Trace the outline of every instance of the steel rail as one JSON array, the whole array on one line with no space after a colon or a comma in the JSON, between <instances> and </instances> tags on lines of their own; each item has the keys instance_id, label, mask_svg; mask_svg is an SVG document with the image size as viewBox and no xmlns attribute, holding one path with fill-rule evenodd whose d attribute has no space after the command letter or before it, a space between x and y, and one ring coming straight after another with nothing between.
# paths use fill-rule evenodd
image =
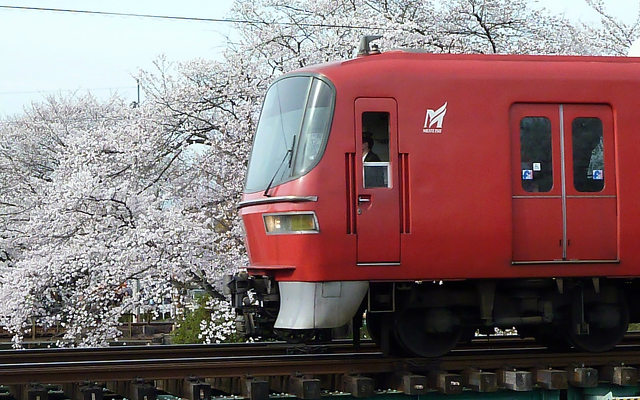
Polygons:
<instances>
[{"instance_id":1,"label":"steel rail","mask_svg":"<svg viewBox=\"0 0 640 400\"><path fill-rule=\"evenodd\" d=\"M471 347L456 349L446 356L432 359L398 358L385 357L370 343L362 346L360 352L355 352L348 342L326 346L327 354L285 354L291 347L283 343L269 343L202 346L193 345L181 346L138 346L134 348L121 347L98 349L35 350L0 352L0 384L24 384L33 382L64 383L83 381L128 380L137 378L146 379L182 379L190 376L213 377L271 376L301 374L374 374L401 371L423 372L428 371L462 371L469 368L485 370L495 370L504 368L519 369L550 368L567 368L574 365L597 367L612 364L640 365L640 344L624 344L609 352L596 354L579 352L553 353L531 341L511 337L498 340L491 338L478 338L474 340L476 348Z\"/></svg>"},{"instance_id":2,"label":"steel rail","mask_svg":"<svg viewBox=\"0 0 640 400\"><path fill-rule=\"evenodd\" d=\"M351 340L336 340L329 343L313 345L295 345L279 342L229 343L224 344L156 345L115 346L102 348L42 348L22 350L0 350L0 364L19 362L24 363L76 361L86 361L163 359L179 357L203 357L277 355L314 353L318 354L356 352ZM516 336L505 336L503 337L480 337L475 339L470 343L463 344L459 347L464 350L490 348L507 348L535 345L532 339L523 339ZM357 351L379 351L378 346L370 340L362 340Z\"/></svg>"},{"instance_id":3,"label":"steel rail","mask_svg":"<svg viewBox=\"0 0 640 400\"><path fill-rule=\"evenodd\" d=\"M51 348L20 350L0 350L0 364L19 362L24 363L76 361L89 361L163 359L168 359L178 357L201 357L278 355L312 353L342 353L355 351L351 340L343 340L320 345L302 346L293 345L282 342L271 342L216 344L207 345L199 344L186 345L126 346L117 346L101 348ZM373 350L378 349L372 341L361 342L360 348L364 350Z\"/></svg>"},{"instance_id":4,"label":"steel rail","mask_svg":"<svg viewBox=\"0 0 640 400\"><path fill-rule=\"evenodd\" d=\"M470 368L486 370L508 369L565 368L577 365L597 367L613 364L640 365L640 348L636 346L620 347L614 351L599 354L574 352L562 353L550 353L540 349L525 348L519 349L499 349L479 351L455 351L448 355L437 359L393 358L385 357L379 352L262 356L184 357L132 360L75 361L55 362L17 362L0 364L0 384L24 384L32 382L63 383L82 381L148 379L179 379L191 376L210 377L274 376L300 374L375 374L402 371L422 372L443 370L448 371L460 371Z\"/></svg>"},{"instance_id":5,"label":"steel rail","mask_svg":"<svg viewBox=\"0 0 640 400\"><path fill-rule=\"evenodd\" d=\"M279 341L246 343L170 345L152 345L116 346L101 348L45 348L22 350L0 350L0 364L11 363L17 360L21 362L87 361L97 360L146 359L184 357L208 357L252 355L277 355L311 353L336 353L355 352L351 340L335 340L328 343L313 345L294 345ZM521 338L517 336L480 336L475 338L469 343L460 344L454 352L488 349L506 349L519 348L544 349L543 345L537 343L531 338ZM640 345L640 333L636 332L626 335L622 345ZM363 340L359 346L363 351L375 351L379 348L369 340Z\"/></svg>"},{"instance_id":6,"label":"steel rail","mask_svg":"<svg viewBox=\"0 0 640 400\"><path fill-rule=\"evenodd\" d=\"M449 370L460 371L470 367L485 370L494 370L506 368L513 369L555 368L562 369L574 366L582 365L595 368L610 365L640 365L640 346L621 346L612 351L603 353L587 353L575 351L571 351L564 353L550 353L543 349L533 349L506 351L500 350L493 352L475 352L467 354L463 352L454 352L438 360L416 359L406 359L406 367L410 370L417 370L436 367L442 370Z\"/></svg>"},{"instance_id":7,"label":"steel rail","mask_svg":"<svg viewBox=\"0 0 640 400\"><path fill-rule=\"evenodd\" d=\"M0 364L0 384L25 384L33 382L62 383L85 381L128 380L139 378L144 379L178 379L192 376L207 377L240 377L248 375L257 376L292 375L298 373L308 374L371 373L387 373L392 371L397 362L385 357L379 352L371 353L351 353L332 355L307 355L253 356L194 358L182 358L131 360L87 361L36 363L16 363Z\"/></svg>"},{"instance_id":8,"label":"steel rail","mask_svg":"<svg viewBox=\"0 0 640 400\"><path fill-rule=\"evenodd\" d=\"M113 346L101 348L37 348L17 350L0 350L0 364L19 360L25 362L76 361L162 358L171 358L177 355L184 357L213 357L225 355L269 355L305 353L321 353L352 352L354 348L351 340L344 339L316 345L292 345L282 341L243 343L164 345L131 345ZM470 343L462 344L458 347L465 349L500 348L506 347L523 346L534 343L532 338L523 339L517 336L491 336L489 337L477 337ZM360 349L369 351L378 350L377 346L370 340L365 339L360 342Z\"/></svg>"}]
</instances>

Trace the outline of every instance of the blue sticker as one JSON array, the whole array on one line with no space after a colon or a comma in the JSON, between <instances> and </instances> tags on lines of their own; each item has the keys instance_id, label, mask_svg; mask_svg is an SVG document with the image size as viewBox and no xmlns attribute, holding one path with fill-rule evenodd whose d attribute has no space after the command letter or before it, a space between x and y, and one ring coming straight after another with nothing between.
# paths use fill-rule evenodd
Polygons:
<instances>
[{"instance_id":1,"label":"blue sticker","mask_svg":"<svg viewBox=\"0 0 640 400\"><path fill-rule=\"evenodd\" d=\"M597 169L599 170L593 170L592 179L595 180L603 180L604 178L603 170Z\"/></svg>"},{"instance_id":2,"label":"blue sticker","mask_svg":"<svg viewBox=\"0 0 640 400\"><path fill-rule=\"evenodd\" d=\"M529 169L526 169L522 170L522 180L533 180L533 170Z\"/></svg>"}]
</instances>

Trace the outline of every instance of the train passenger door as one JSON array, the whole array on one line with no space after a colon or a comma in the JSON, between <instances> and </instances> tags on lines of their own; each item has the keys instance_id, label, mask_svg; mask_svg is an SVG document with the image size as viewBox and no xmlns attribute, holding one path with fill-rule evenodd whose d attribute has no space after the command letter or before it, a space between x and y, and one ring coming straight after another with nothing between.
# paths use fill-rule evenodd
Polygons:
<instances>
[{"instance_id":1,"label":"train passenger door","mask_svg":"<svg viewBox=\"0 0 640 400\"><path fill-rule=\"evenodd\" d=\"M390 98L358 98L355 103L355 140L356 144L355 171L356 197L355 195L357 247L357 265L397 265L400 261L400 215L398 169L397 124L397 106L395 100Z\"/></svg>"},{"instance_id":2,"label":"train passenger door","mask_svg":"<svg viewBox=\"0 0 640 400\"><path fill-rule=\"evenodd\" d=\"M518 104L511 107L512 157L512 171L513 261L537 261L562 260L563 219L562 212L562 193L560 165L560 154L559 117L556 105L530 105Z\"/></svg>"},{"instance_id":3,"label":"train passenger door","mask_svg":"<svg viewBox=\"0 0 640 400\"><path fill-rule=\"evenodd\" d=\"M611 109L603 105L516 104L511 108L510 121L512 136L512 199L513 223L513 263L616 261L617 257L617 224L613 124Z\"/></svg>"},{"instance_id":4,"label":"train passenger door","mask_svg":"<svg viewBox=\"0 0 640 400\"><path fill-rule=\"evenodd\" d=\"M566 198L567 241L566 246L566 260L616 260L618 256L617 251L617 199L612 112L609 106L599 105L564 105L563 110L563 126L565 144Z\"/></svg>"}]
</instances>

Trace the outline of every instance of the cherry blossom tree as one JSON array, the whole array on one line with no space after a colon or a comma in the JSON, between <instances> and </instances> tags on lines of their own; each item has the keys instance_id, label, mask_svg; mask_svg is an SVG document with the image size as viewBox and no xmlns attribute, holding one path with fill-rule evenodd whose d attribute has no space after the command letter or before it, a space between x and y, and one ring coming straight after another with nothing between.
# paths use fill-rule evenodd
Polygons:
<instances>
[{"instance_id":1,"label":"cherry blossom tree","mask_svg":"<svg viewBox=\"0 0 640 400\"><path fill-rule=\"evenodd\" d=\"M255 21L240 28L244 55L248 52L272 69L276 74L310 64L351 57L360 37L366 34L383 35L383 48L416 48L435 52L557 54L593 54L595 50L587 39L588 32L580 25L541 9L532 8L526 0L457 0L449 2L392 0L354 0L346 2L297 0L293 1L275 0L238 0L233 11L237 19Z\"/></svg>"},{"instance_id":2,"label":"cherry blossom tree","mask_svg":"<svg viewBox=\"0 0 640 400\"><path fill-rule=\"evenodd\" d=\"M591 40L600 53L618 56L627 56L631 47L640 37L640 7L636 10L637 14L634 20L629 23L622 20L611 15L602 0L585 0L588 5L600 15L600 22L599 26L587 26L584 28L588 31Z\"/></svg>"},{"instance_id":3,"label":"cherry blossom tree","mask_svg":"<svg viewBox=\"0 0 640 400\"><path fill-rule=\"evenodd\" d=\"M225 225L224 211L213 206L230 193L225 187L226 182L208 179L207 170L193 167L214 164L190 148L191 142L176 140L175 133L166 126L163 111L152 107L129 109L119 98L102 105L91 98L73 99L52 99L46 104L38 105L22 119L14 122L3 134L12 148L2 149L5 157L13 160L12 174L25 186L7 194L7 214L16 215L3 221L15 232L5 240L19 254L11 266L4 266L0 294L5 301L0 306L3 325L16 334L17 342L33 318L46 325L59 324L65 329L60 345L102 345L119 334L115 328L121 315L145 304L145 300L158 297L158 293L147 290L142 297L129 296L126 286L133 279L140 279L144 288L154 288L153 282L162 281L183 284L197 280L201 285L207 284L214 293L223 273L237 264L244 255L239 242L240 233ZM19 206L10 205L9 196L15 200L21 195ZM166 286L154 285L165 291Z\"/></svg>"}]
</instances>

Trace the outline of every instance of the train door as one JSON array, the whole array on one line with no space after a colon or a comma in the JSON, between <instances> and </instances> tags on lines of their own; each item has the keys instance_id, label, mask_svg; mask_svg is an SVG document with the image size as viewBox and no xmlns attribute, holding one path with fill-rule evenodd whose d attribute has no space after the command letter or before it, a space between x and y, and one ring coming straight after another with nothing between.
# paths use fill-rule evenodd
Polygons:
<instances>
[{"instance_id":1,"label":"train door","mask_svg":"<svg viewBox=\"0 0 640 400\"><path fill-rule=\"evenodd\" d=\"M615 166L613 152L613 125L611 109L607 106L597 105L573 105L519 104L513 106L510 113L510 122L512 135L512 161L513 263L613 261L617 259L617 231Z\"/></svg>"},{"instance_id":2,"label":"train door","mask_svg":"<svg viewBox=\"0 0 640 400\"><path fill-rule=\"evenodd\" d=\"M355 161L356 190L355 203L356 213L357 259L358 265L397 265L400 261L400 215L398 169L397 124L397 107L394 99L386 98L358 98L355 103L355 141L357 147Z\"/></svg>"},{"instance_id":3,"label":"train door","mask_svg":"<svg viewBox=\"0 0 640 400\"><path fill-rule=\"evenodd\" d=\"M617 260L617 204L612 111L609 106L599 105L566 105L562 108L565 146L566 196L566 260Z\"/></svg>"}]
</instances>

